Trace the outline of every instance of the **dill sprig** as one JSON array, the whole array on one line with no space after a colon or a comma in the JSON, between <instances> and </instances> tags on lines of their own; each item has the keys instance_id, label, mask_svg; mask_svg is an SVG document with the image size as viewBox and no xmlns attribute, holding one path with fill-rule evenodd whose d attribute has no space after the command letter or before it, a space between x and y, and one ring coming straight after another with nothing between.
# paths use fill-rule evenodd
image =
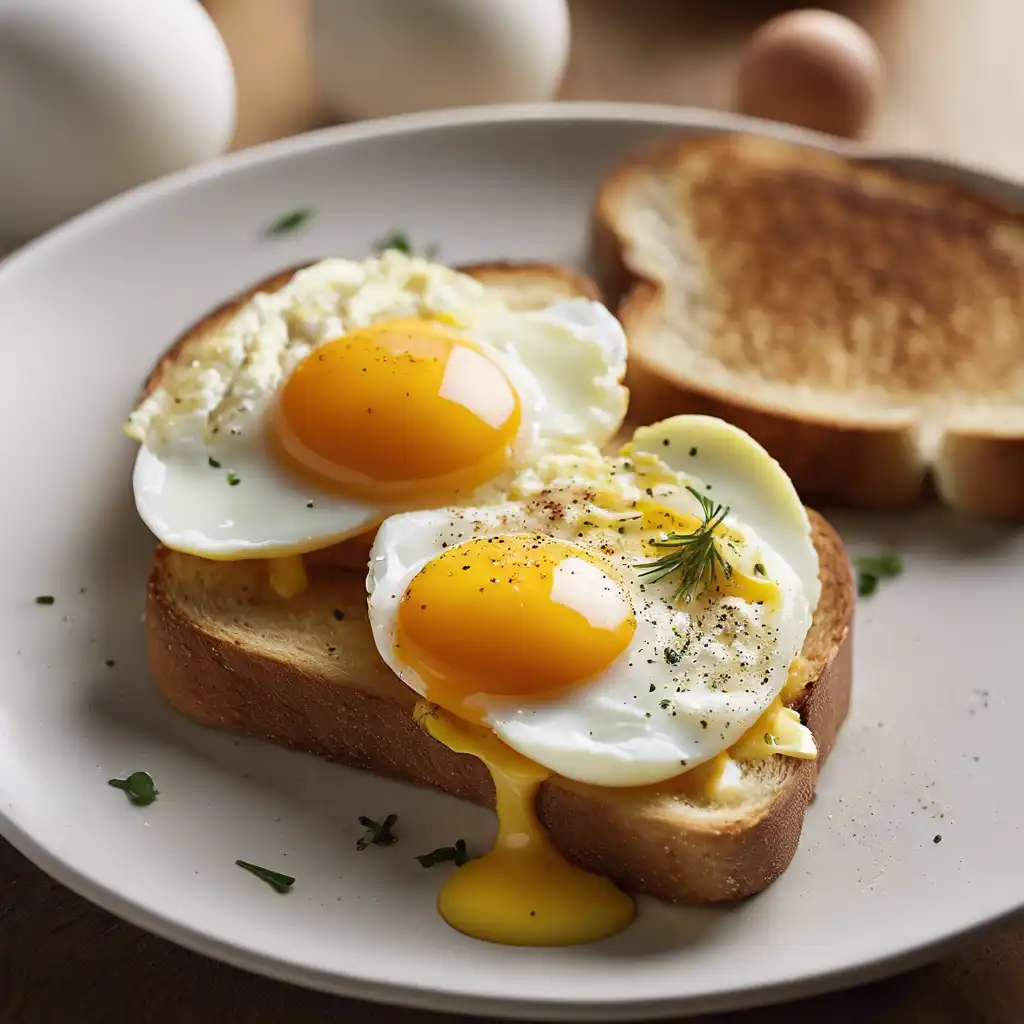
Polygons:
<instances>
[{"instance_id":1,"label":"dill sprig","mask_svg":"<svg viewBox=\"0 0 1024 1024\"><path fill-rule=\"evenodd\" d=\"M661 541L653 542L653 547L666 549L666 553L654 561L636 565L639 575L647 581L653 583L678 574L678 584L672 599L689 601L715 582L719 568L728 579L733 569L722 555L714 539L714 532L723 522L730 510L691 487L686 489L699 501L704 520L692 533L670 533Z\"/></svg>"}]
</instances>

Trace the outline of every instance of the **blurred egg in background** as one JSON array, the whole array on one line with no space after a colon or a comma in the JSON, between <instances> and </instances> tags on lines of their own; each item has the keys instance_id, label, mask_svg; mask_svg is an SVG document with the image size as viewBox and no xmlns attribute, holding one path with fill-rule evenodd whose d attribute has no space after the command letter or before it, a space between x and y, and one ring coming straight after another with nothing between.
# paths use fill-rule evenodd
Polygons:
<instances>
[{"instance_id":1,"label":"blurred egg in background","mask_svg":"<svg viewBox=\"0 0 1024 1024\"><path fill-rule=\"evenodd\" d=\"M564 0L314 0L310 20L310 44L314 75L337 116L348 118L376 117L412 111L490 103L544 101L553 98L562 78L568 57L570 38L569 10Z\"/></svg>"},{"instance_id":2,"label":"blurred egg in background","mask_svg":"<svg viewBox=\"0 0 1024 1024\"><path fill-rule=\"evenodd\" d=\"M218 155L230 146L235 124L235 84L230 58L215 25L197 0L1 0L0 5L0 239L13 243L27 240L96 203L136 185Z\"/></svg>"},{"instance_id":3,"label":"blurred egg in background","mask_svg":"<svg viewBox=\"0 0 1024 1024\"><path fill-rule=\"evenodd\" d=\"M881 99L883 88L883 65L879 49L869 34L852 20L834 12L816 9L803 9L786 12L765 22L752 34L740 58L736 89L736 108L742 113L846 137L863 136Z\"/></svg>"}]
</instances>

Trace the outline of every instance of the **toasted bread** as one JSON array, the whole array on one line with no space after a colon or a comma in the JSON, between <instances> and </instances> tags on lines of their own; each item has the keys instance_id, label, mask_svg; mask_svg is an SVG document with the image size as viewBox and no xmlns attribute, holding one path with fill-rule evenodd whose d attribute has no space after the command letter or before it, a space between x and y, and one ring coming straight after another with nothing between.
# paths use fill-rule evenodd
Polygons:
<instances>
[{"instance_id":1,"label":"toasted bread","mask_svg":"<svg viewBox=\"0 0 1024 1024\"><path fill-rule=\"evenodd\" d=\"M147 617L150 666L160 691L174 707L203 724L255 736L371 771L439 789L486 806L493 806L494 792L488 771L477 758L456 754L430 737L412 716L417 696L396 678L377 655L366 615L365 572L311 566L307 591L286 601L270 590L265 562L214 562L160 548L149 583ZM776 756L747 766L748 797L739 806L712 806L681 783L641 789L604 789L553 778L541 788L538 813L560 850L582 866L614 879L625 888L675 902L706 902L738 899L762 890L785 870L796 850L806 806L850 701L853 588L849 566L839 538L823 519L811 513L821 566L822 598L802 653L812 681L794 703L814 735L820 754L815 762Z\"/></svg>"},{"instance_id":2,"label":"toasted bread","mask_svg":"<svg viewBox=\"0 0 1024 1024\"><path fill-rule=\"evenodd\" d=\"M251 735L384 775L434 787L486 806L493 806L494 788L482 761L455 753L431 738L412 716L417 697L383 664L374 646L366 615L366 540L307 556L308 586L302 594L285 601L271 590L265 562L215 562L159 548L149 581L147 621L150 666L160 691L174 707L203 724ZM815 736L820 755L815 762L777 756L747 765L742 804L715 806L684 775L674 784L636 789L604 789L555 778L541 787L538 815L565 856L629 889L673 902L701 903L739 899L762 890L784 871L794 855L816 780L849 706L851 675L852 578L841 540L819 515L811 513L823 584L822 598L803 651L810 683L793 701ZM503 293L510 305L535 306L573 293L597 297L595 285L576 271L539 264L489 264L463 268ZM196 329L209 329L239 307L240 298L201 321ZM287 273L261 285L279 288Z\"/></svg>"},{"instance_id":3,"label":"toasted bread","mask_svg":"<svg viewBox=\"0 0 1024 1024\"><path fill-rule=\"evenodd\" d=\"M631 412L649 421L684 411L716 415L746 429L780 461L805 500L868 508L894 508L918 502L930 470L942 500L966 512L993 518L1024 519L1024 220L966 190L948 185L915 181L874 165L851 161L818 149L748 135L673 141L639 155L610 174L599 189L594 212L594 246L602 277L630 339Z\"/></svg>"}]
</instances>

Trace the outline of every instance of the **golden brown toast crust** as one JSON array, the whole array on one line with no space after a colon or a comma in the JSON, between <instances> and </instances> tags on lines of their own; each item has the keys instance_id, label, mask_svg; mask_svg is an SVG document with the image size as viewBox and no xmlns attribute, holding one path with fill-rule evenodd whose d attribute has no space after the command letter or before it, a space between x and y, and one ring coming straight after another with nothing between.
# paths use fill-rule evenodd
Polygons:
<instances>
[{"instance_id":1,"label":"golden brown toast crust","mask_svg":"<svg viewBox=\"0 0 1024 1024\"><path fill-rule=\"evenodd\" d=\"M173 706L202 724L255 736L377 773L436 788L486 806L493 806L494 792L487 769L474 757L454 753L433 739L412 718L416 697L385 667L374 647L365 613L365 574L322 567L311 568L308 592L286 603L269 591L258 565L239 586L245 563L213 563L161 548L157 553L148 588L147 621L150 668L162 694ZM674 797L664 787L609 791L554 778L543 786L537 803L540 817L563 854L584 866L613 878L627 890L647 893L668 901L694 903L739 899L762 890L784 871L795 852L816 779L850 705L853 580L840 538L818 514L810 513L820 559L823 596L804 649L814 679L796 702L821 751L817 761L789 761L790 775L766 805L735 820L726 815L681 828L669 811ZM305 643L261 649L262 621L274 622L321 608L329 623L328 643L312 652ZM189 604L198 578L208 596ZM241 600L234 608L225 603L223 592ZM338 622L330 613L335 607L344 617Z\"/></svg>"},{"instance_id":2,"label":"golden brown toast crust","mask_svg":"<svg viewBox=\"0 0 1024 1024\"><path fill-rule=\"evenodd\" d=\"M747 135L668 141L626 162L602 182L593 213L593 244L602 282L632 342L629 375L633 413L648 421L686 411L718 416L746 429L778 459L805 499L872 508L897 508L919 500L928 466L917 445L915 406L944 399L989 401L1024 395L1024 219L955 184L926 183L815 149ZM671 181L672 201L685 215L690 245L699 262L703 352L726 370L830 392L883 392L892 403L908 405L906 417L883 423L866 408L864 419L790 407L718 386L661 358L650 359L642 338L659 319L663 285L640 270L622 214L626 192L645 177ZM951 503L982 515L1024 518L1024 477L1019 476L990 499L987 487L952 486ZM997 442L1002 451L990 460L1004 465L1024 462L1024 430ZM987 443L976 436L971 460L954 446L946 472L958 482Z\"/></svg>"}]
</instances>

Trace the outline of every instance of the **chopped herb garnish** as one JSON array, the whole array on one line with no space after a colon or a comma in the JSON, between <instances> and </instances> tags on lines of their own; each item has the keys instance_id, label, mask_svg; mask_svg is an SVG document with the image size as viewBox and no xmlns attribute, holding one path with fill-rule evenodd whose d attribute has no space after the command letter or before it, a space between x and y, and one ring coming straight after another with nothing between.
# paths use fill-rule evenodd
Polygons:
<instances>
[{"instance_id":1,"label":"chopped herb garnish","mask_svg":"<svg viewBox=\"0 0 1024 1024\"><path fill-rule=\"evenodd\" d=\"M410 256L415 255L415 250L407 234L401 231L395 230L375 241L372 248L375 253L379 253L389 250L395 250ZM434 259L439 253L439 246L435 244L429 244L423 248L423 258L430 260Z\"/></svg>"},{"instance_id":2,"label":"chopped herb garnish","mask_svg":"<svg viewBox=\"0 0 1024 1024\"><path fill-rule=\"evenodd\" d=\"M384 236L383 236L373 243L373 250L376 252L381 252L389 250L395 250L411 256L413 252L409 237L403 232L395 230Z\"/></svg>"},{"instance_id":3,"label":"chopped herb garnish","mask_svg":"<svg viewBox=\"0 0 1024 1024\"><path fill-rule=\"evenodd\" d=\"M940 834L936 834L933 839L933 843L937 844L941 842L942 840L942 835Z\"/></svg>"},{"instance_id":4,"label":"chopped herb garnish","mask_svg":"<svg viewBox=\"0 0 1024 1024\"><path fill-rule=\"evenodd\" d=\"M656 561L636 565L641 577L653 583L677 573L678 583L673 599L678 600L683 597L688 601L712 584L720 568L728 579L733 571L722 555L713 534L731 511L691 487L686 488L699 501L703 514L703 523L690 534L671 533L663 540L652 543L654 547L670 549Z\"/></svg>"},{"instance_id":5,"label":"chopped herb garnish","mask_svg":"<svg viewBox=\"0 0 1024 1024\"><path fill-rule=\"evenodd\" d=\"M448 862L452 862L458 867L462 866L469 860L466 848L466 842L462 839L458 839L454 846L438 848L425 855L418 855L416 858L423 868L429 868L437 864Z\"/></svg>"},{"instance_id":6,"label":"chopped herb garnish","mask_svg":"<svg viewBox=\"0 0 1024 1024\"><path fill-rule=\"evenodd\" d=\"M231 486L237 486L240 482L240 477L236 474L232 472L228 474L227 479L227 483Z\"/></svg>"},{"instance_id":7,"label":"chopped herb garnish","mask_svg":"<svg viewBox=\"0 0 1024 1024\"><path fill-rule=\"evenodd\" d=\"M335 608L333 611L333 616L335 620L339 621L343 621L345 618L345 613L339 609Z\"/></svg>"},{"instance_id":8,"label":"chopped herb garnish","mask_svg":"<svg viewBox=\"0 0 1024 1024\"><path fill-rule=\"evenodd\" d=\"M276 237L294 232L308 221L313 215L313 210L309 208L298 209L280 217L268 226L265 231L266 237Z\"/></svg>"},{"instance_id":9,"label":"chopped herb garnish","mask_svg":"<svg viewBox=\"0 0 1024 1024\"><path fill-rule=\"evenodd\" d=\"M296 881L294 877L248 862L239 859L235 861L236 865L248 871L268 884L279 893L288 893Z\"/></svg>"},{"instance_id":10,"label":"chopped herb garnish","mask_svg":"<svg viewBox=\"0 0 1024 1024\"><path fill-rule=\"evenodd\" d=\"M878 556L871 556L858 559L855 564L858 574L858 594L862 597L870 596L875 593L881 580L899 576L903 571L902 559L897 554L888 553Z\"/></svg>"},{"instance_id":11,"label":"chopped herb garnish","mask_svg":"<svg viewBox=\"0 0 1024 1024\"><path fill-rule=\"evenodd\" d=\"M777 741L773 734L767 731L764 735L764 741L767 745L772 746L776 745Z\"/></svg>"},{"instance_id":12,"label":"chopped herb garnish","mask_svg":"<svg viewBox=\"0 0 1024 1024\"><path fill-rule=\"evenodd\" d=\"M759 562L754 564L754 570L755 574L762 577L766 576L766 571L765 566Z\"/></svg>"},{"instance_id":13,"label":"chopped herb garnish","mask_svg":"<svg viewBox=\"0 0 1024 1024\"><path fill-rule=\"evenodd\" d=\"M208 463L210 467L216 469L220 469L222 464L211 456L208 459Z\"/></svg>"},{"instance_id":14,"label":"chopped herb garnish","mask_svg":"<svg viewBox=\"0 0 1024 1024\"><path fill-rule=\"evenodd\" d=\"M108 779L108 785L121 790L126 793L131 803L138 806L148 806L155 801L159 793L151 776L146 771L137 771L122 779Z\"/></svg>"},{"instance_id":15,"label":"chopped herb garnish","mask_svg":"<svg viewBox=\"0 0 1024 1024\"><path fill-rule=\"evenodd\" d=\"M397 814L389 814L381 824L367 817L361 815L358 820L360 824L364 829L366 834L358 840L356 846L358 850L365 850L369 845L388 846L394 844L398 839L391 830L397 821Z\"/></svg>"},{"instance_id":16,"label":"chopped herb garnish","mask_svg":"<svg viewBox=\"0 0 1024 1024\"><path fill-rule=\"evenodd\" d=\"M664 653L665 662L671 665L678 664L681 659L681 654L677 651L671 648L665 648Z\"/></svg>"},{"instance_id":17,"label":"chopped herb garnish","mask_svg":"<svg viewBox=\"0 0 1024 1024\"><path fill-rule=\"evenodd\" d=\"M689 454L692 457L696 456L698 452L698 451L697 447L691 447Z\"/></svg>"},{"instance_id":18,"label":"chopped herb garnish","mask_svg":"<svg viewBox=\"0 0 1024 1024\"><path fill-rule=\"evenodd\" d=\"M670 706L671 702L669 698L665 698L659 701L659 707L662 709L666 709Z\"/></svg>"},{"instance_id":19,"label":"chopped herb garnish","mask_svg":"<svg viewBox=\"0 0 1024 1024\"><path fill-rule=\"evenodd\" d=\"M40 595L35 598L35 604L40 605L48 606L55 604L55 597L51 595Z\"/></svg>"}]
</instances>

